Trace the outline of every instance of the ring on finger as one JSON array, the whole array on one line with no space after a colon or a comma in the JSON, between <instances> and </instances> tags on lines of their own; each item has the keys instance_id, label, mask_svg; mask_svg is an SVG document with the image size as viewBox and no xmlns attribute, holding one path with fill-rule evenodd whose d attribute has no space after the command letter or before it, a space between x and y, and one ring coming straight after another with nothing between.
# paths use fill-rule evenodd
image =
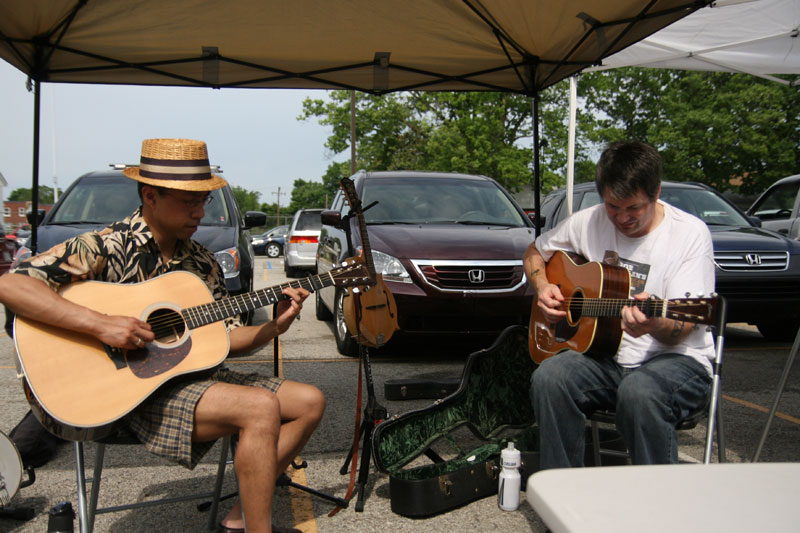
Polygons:
<instances>
[{"instance_id":1,"label":"ring on finger","mask_svg":"<svg viewBox=\"0 0 800 533\"><path fill-rule=\"evenodd\" d=\"M142 338L138 338L137 337L136 346L142 346L144 343Z\"/></svg>"}]
</instances>

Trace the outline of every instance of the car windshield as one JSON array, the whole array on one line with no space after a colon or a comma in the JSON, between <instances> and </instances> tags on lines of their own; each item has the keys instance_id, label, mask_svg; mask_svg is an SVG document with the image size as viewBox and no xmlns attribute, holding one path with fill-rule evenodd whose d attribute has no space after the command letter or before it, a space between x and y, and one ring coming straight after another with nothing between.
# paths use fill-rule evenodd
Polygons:
<instances>
[{"instance_id":1,"label":"car windshield","mask_svg":"<svg viewBox=\"0 0 800 533\"><path fill-rule=\"evenodd\" d=\"M59 205L49 222L51 224L79 224L83 223L100 224L109 224L127 217L140 205L136 181L121 176L96 177L80 179L60 200ZM209 205L205 206L205 215L200 223L205 226L231 226L228 205L220 189L210 192L214 199Z\"/></svg>"},{"instance_id":2,"label":"car windshield","mask_svg":"<svg viewBox=\"0 0 800 533\"><path fill-rule=\"evenodd\" d=\"M750 208L750 213L765 220L778 219L787 219L791 217L794 204L800 185L800 181L796 182L790 182L776 186L760 199L757 204Z\"/></svg>"},{"instance_id":3,"label":"car windshield","mask_svg":"<svg viewBox=\"0 0 800 533\"><path fill-rule=\"evenodd\" d=\"M749 220L741 214L716 193L707 189L662 187L660 199L675 207L691 214L701 219L708 225L751 226ZM582 198L579 209L583 209L598 204L602 201L597 191L587 191Z\"/></svg>"},{"instance_id":4,"label":"car windshield","mask_svg":"<svg viewBox=\"0 0 800 533\"><path fill-rule=\"evenodd\" d=\"M364 212L365 221L369 224L419 224L442 223L483 224L510 226L526 226L523 217L505 193L494 182L468 179L402 176L395 178L384 178L366 179L362 193L362 204L366 207L375 202L379 202Z\"/></svg>"}]
</instances>

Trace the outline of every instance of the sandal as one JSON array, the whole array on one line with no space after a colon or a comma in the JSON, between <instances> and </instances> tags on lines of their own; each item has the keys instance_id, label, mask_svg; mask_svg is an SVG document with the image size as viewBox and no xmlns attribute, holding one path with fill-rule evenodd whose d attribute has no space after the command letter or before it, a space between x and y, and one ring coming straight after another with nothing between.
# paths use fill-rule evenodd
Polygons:
<instances>
[{"instance_id":1,"label":"sandal","mask_svg":"<svg viewBox=\"0 0 800 533\"><path fill-rule=\"evenodd\" d=\"M301 530L294 528L281 527L274 524L272 526L272 533L303 533ZM218 530L219 533L245 533L245 529L241 528L233 528L227 527L220 523Z\"/></svg>"}]
</instances>

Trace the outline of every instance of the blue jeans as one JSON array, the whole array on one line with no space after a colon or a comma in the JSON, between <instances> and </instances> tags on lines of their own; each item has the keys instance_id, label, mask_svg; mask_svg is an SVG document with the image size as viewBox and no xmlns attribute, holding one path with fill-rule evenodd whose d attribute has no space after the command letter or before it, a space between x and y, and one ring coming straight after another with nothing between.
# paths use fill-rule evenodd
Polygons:
<instances>
[{"instance_id":1,"label":"blue jeans","mask_svg":"<svg viewBox=\"0 0 800 533\"><path fill-rule=\"evenodd\" d=\"M675 428L680 421L706 405L712 379L700 363L688 356L676 354L663 354L649 360L639 367L631 369L620 367L611 357L595 357L567 351L547 359L532 373L530 395L540 433L540 469L584 466L586 414L599 409L614 409L616 413L616 426L626 445L634 464L658 464L677 463L677 434Z\"/></svg>"}]
</instances>

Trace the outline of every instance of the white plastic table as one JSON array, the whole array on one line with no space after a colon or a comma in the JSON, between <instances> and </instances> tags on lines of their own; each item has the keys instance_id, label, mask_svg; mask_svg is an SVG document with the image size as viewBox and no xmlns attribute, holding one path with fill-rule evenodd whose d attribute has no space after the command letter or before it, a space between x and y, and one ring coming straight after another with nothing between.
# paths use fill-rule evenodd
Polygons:
<instances>
[{"instance_id":1,"label":"white plastic table","mask_svg":"<svg viewBox=\"0 0 800 533\"><path fill-rule=\"evenodd\" d=\"M686 533L741 532L800 533L800 463L727 463L706 465L690 464L670 465L597 467L549 470L537 472L528 478L526 498L553 533Z\"/></svg>"}]
</instances>

